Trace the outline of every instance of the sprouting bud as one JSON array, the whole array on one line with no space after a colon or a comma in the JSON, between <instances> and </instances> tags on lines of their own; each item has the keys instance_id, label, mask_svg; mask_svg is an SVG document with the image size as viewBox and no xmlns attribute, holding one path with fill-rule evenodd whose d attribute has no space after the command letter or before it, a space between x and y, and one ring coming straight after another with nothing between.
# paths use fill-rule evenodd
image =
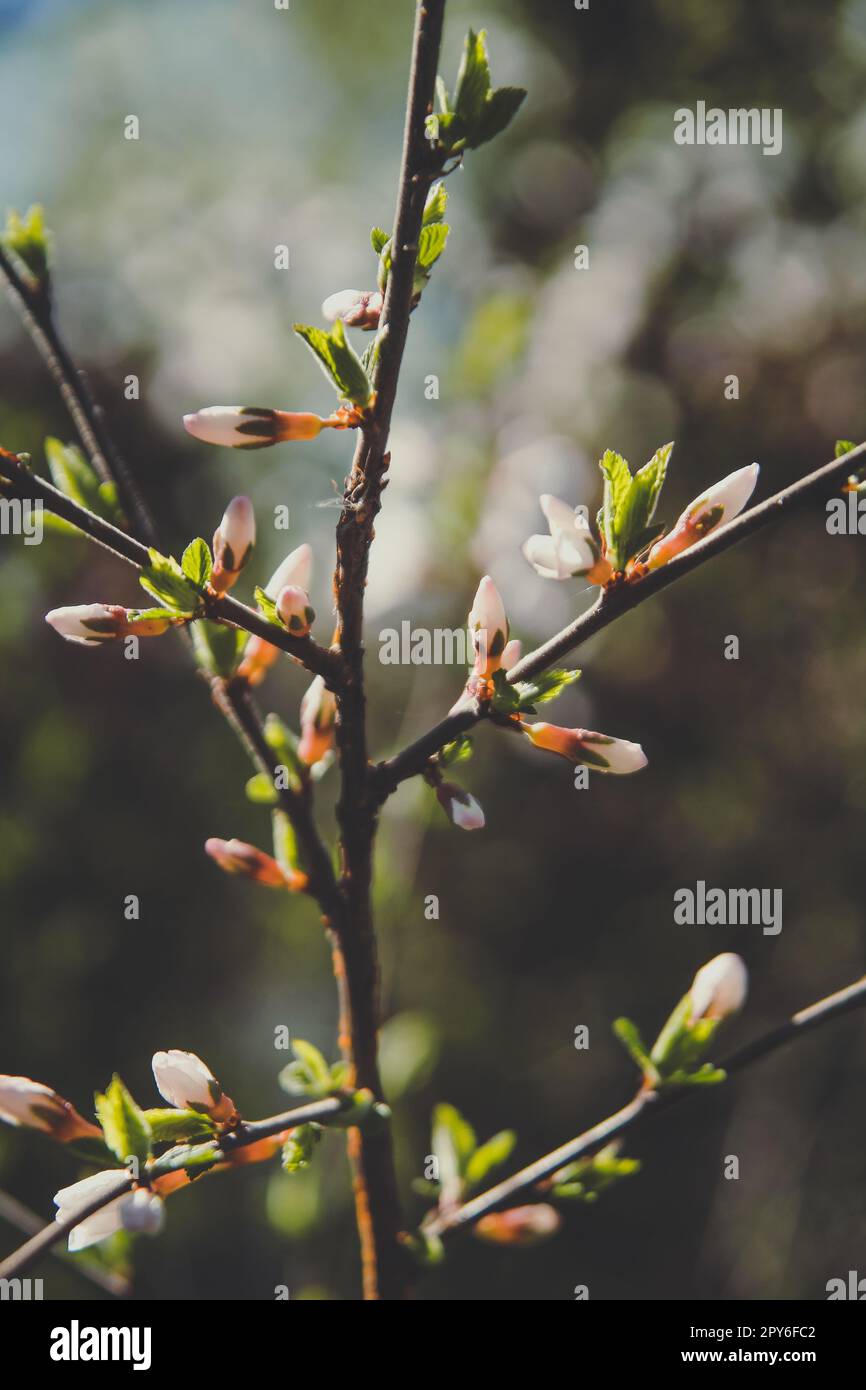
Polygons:
<instances>
[{"instance_id":1,"label":"sprouting bud","mask_svg":"<svg viewBox=\"0 0 866 1390\"><path fill-rule=\"evenodd\" d=\"M332 691L327 688L322 677L317 675L303 696L300 707L300 717L301 735L296 754L301 762L311 767L322 760L330 751L334 744L336 716L336 699Z\"/></svg>"},{"instance_id":2,"label":"sprouting bud","mask_svg":"<svg viewBox=\"0 0 866 1390\"><path fill-rule=\"evenodd\" d=\"M278 566L265 587L265 594L275 601L283 588L287 586L297 586L309 593L312 579L313 550L309 543L303 543L292 551Z\"/></svg>"},{"instance_id":3,"label":"sprouting bud","mask_svg":"<svg viewBox=\"0 0 866 1390\"><path fill-rule=\"evenodd\" d=\"M304 589L296 585L287 585L279 593L276 601L277 613L290 634L299 637L307 636L316 615L310 604L308 595Z\"/></svg>"},{"instance_id":4,"label":"sprouting bud","mask_svg":"<svg viewBox=\"0 0 866 1390\"><path fill-rule=\"evenodd\" d=\"M65 639L82 645L93 646L118 639L131 634L142 637L159 636L181 620L175 619L167 612L165 617L141 619L139 610L128 610L119 605L95 604L65 607L53 610L47 614L45 620Z\"/></svg>"},{"instance_id":5,"label":"sprouting bud","mask_svg":"<svg viewBox=\"0 0 866 1390\"><path fill-rule=\"evenodd\" d=\"M151 1062L156 1088L168 1103L180 1109L194 1110L208 1115L217 1122L229 1121L237 1116L234 1104L223 1092L216 1078L207 1066L196 1054L178 1049L156 1052Z\"/></svg>"},{"instance_id":6,"label":"sprouting bud","mask_svg":"<svg viewBox=\"0 0 866 1390\"><path fill-rule=\"evenodd\" d=\"M748 973L742 958L735 953L725 952L716 956L697 971L689 992L691 1003L690 1020L691 1024L700 1019L723 1019L738 1011L744 1005L748 988Z\"/></svg>"},{"instance_id":7,"label":"sprouting bud","mask_svg":"<svg viewBox=\"0 0 866 1390\"><path fill-rule=\"evenodd\" d=\"M686 508L670 532L659 539L648 553L646 564L650 570L656 569L696 543L723 522L729 522L742 511L754 490L759 472L759 465L754 463L732 473L709 489Z\"/></svg>"},{"instance_id":8,"label":"sprouting bud","mask_svg":"<svg viewBox=\"0 0 866 1390\"><path fill-rule=\"evenodd\" d=\"M82 1117L73 1106L50 1087L22 1076L0 1075L0 1119L11 1125L36 1129L48 1134L57 1141L66 1142L77 1139L101 1137L101 1131Z\"/></svg>"},{"instance_id":9,"label":"sprouting bud","mask_svg":"<svg viewBox=\"0 0 866 1390\"><path fill-rule=\"evenodd\" d=\"M521 723L521 730L535 746L558 754L573 763L587 765L590 769L617 774L626 774L638 771L647 765L647 758L639 744L583 729L568 729L538 721L533 724Z\"/></svg>"},{"instance_id":10,"label":"sprouting bud","mask_svg":"<svg viewBox=\"0 0 866 1390\"><path fill-rule=\"evenodd\" d=\"M555 1234L561 1225L560 1213L548 1204L540 1203L516 1207L506 1211L489 1213L480 1219L475 1226L475 1234L483 1240L500 1245L519 1246L533 1245Z\"/></svg>"},{"instance_id":11,"label":"sprouting bud","mask_svg":"<svg viewBox=\"0 0 866 1390\"><path fill-rule=\"evenodd\" d=\"M68 1249L72 1252L80 1251L105 1239L124 1229L134 1233L156 1234L162 1228L164 1216L163 1204L160 1197L144 1188L123 1193L75 1226L69 1234ZM55 1220L65 1220L84 1210L104 1192L110 1191L117 1182L119 1170L111 1169L97 1173L58 1191L53 1199L57 1209Z\"/></svg>"},{"instance_id":12,"label":"sprouting bud","mask_svg":"<svg viewBox=\"0 0 866 1390\"><path fill-rule=\"evenodd\" d=\"M213 539L214 566L210 579L211 588L220 593L226 592L233 586L247 562L255 545L256 530L254 509L251 500L245 496L237 496L229 503Z\"/></svg>"},{"instance_id":13,"label":"sprouting bud","mask_svg":"<svg viewBox=\"0 0 866 1390\"><path fill-rule=\"evenodd\" d=\"M369 330L377 328L379 323L383 300L382 294L378 291L362 291L348 289L331 295L322 303L322 315L329 323L340 319L347 326Z\"/></svg>"},{"instance_id":14,"label":"sprouting bud","mask_svg":"<svg viewBox=\"0 0 866 1390\"><path fill-rule=\"evenodd\" d=\"M599 547L584 516L559 499L549 494L543 494L539 501L549 527L549 536L533 535L524 544L523 553L536 572L544 578L563 580L576 576L581 576L596 584L603 585L611 577L612 569L608 561L600 557Z\"/></svg>"},{"instance_id":15,"label":"sprouting bud","mask_svg":"<svg viewBox=\"0 0 866 1390\"><path fill-rule=\"evenodd\" d=\"M455 784L443 781L436 788L436 795L446 814L456 827L471 831L484 828L485 818L482 807L472 795Z\"/></svg>"},{"instance_id":16,"label":"sprouting bud","mask_svg":"<svg viewBox=\"0 0 866 1390\"><path fill-rule=\"evenodd\" d=\"M235 838L228 841L213 837L205 841L205 851L225 872L246 876L265 886L299 891L307 884L305 875L285 872L274 858L254 846Z\"/></svg>"},{"instance_id":17,"label":"sprouting bud","mask_svg":"<svg viewBox=\"0 0 866 1390\"><path fill-rule=\"evenodd\" d=\"M508 623L503 602L497 588L490 576L485 576L479 584L468 619L468 623L476 656L474 668L476 675L486 678L492 675L501 665L501 659L508 640Z\"/></svg>"},{"instance_id":18,"label":"sprouting bud","mask_svg":"<svg viewBox=\"0 0 866 1390\"><path fill-rule=\"evenodd\" d=\"M506 644L501 657L501 670L508 671L519 662L522 652L522 645L519 639L511 639Z\"/></svg>"},{"instance_id":19,"label":"sprouting bud","mask_svg":"<svg viewBox=\"0 0 866 1390\"><path fill-rule=\"evenodd\" d=\"M326 427L344 427L335 417L324 419L310 412L289 412L271 409L241 406L212 406L184 416L183 423L188 432L196 438L212 445L244 449L256 449L270 446L282 442L314 439Z\"/></svg>"}]
</instances>

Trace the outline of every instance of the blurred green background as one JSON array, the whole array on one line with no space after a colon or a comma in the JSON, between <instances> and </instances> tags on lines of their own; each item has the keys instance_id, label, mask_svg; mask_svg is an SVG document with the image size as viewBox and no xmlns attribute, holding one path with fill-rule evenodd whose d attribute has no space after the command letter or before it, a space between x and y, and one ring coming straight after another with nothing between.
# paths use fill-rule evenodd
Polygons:
<instances>
[{"instance_id":1,"label":"blurred green background","mask_svg":"<svg viewBox=\"0 0 866 1390\"><path fill-rule=\"evenodd\" d=\"M758 499L829 459L836 437L865 437L866 2L643 0L576 11L568 0L451 0L441 69L452 81L466 27L488 26L494 80L530 89L519 120L450 179L452 239L412 327L393 433L391 482L378 528L368 592L372 747L382 757L436 721L457 695L459 670L380 666L377 634L388 625L459 626L481 572L494 574L519 637L534 644L581 608L580 587L539 580L518 548L540 525L539 492L597 506L599 453L613 446L639 466L664 439L678 441L660 514L670 522L707 482L758 459ZM449 1098L486 1134L513 1125L526 1161L623 1103L634 1077L609 1028L625 1012L652 1036L701 963L722 949L741 951L752 974L751 1000L727 1037L742 1042L865 970L862 908L866 751L863 539L827 536L820 508L756 538L613 626L580 653L585 676L551 717L641 741L648 771L575 791L568 765L485 730L461 779L484 804L489 826L472 839L450 828L426 786L404 785L384 815L376 882L387 1018L400 1018L385 1047L408 1218L422 1214L409 1186L423 1171L432 1102ZM265 0L27 3L0 3L0 195L7 206L47 205L61 321L172 547L213 530L230 495L247 491L259 509L260 547L244 598L291 546L310 539L317 555L312 596L327 640L335 499L349 458L345 436L248 455L209 448L182 433L182 412L227 401L326 411L330 389L290 329L334 290L373 283L369 227L392 218L413 5L294 0L287 14ZM148 1059L166 1046L200 1052L250 1117L283 1108L273 1030L282 1024L334 1055L335 1007L328 955L313 907L222 876L201 850L209 834L268 843L268 813L244 800L245 761L174 641L143 643L140 662L61 644L41 616L58 604L140 598L132 572L81 541L48 535L41 548L0 537L0 904L0 1069L47 1081L83 1108L117 1069L143 1105L156 1103ZM645 1169L591 1207L570 1208L556 1240L525 1254L465 1243L418 1286L422 1299L569 1299L585 1283L593 1299L815 1298L864 1259L863 1022L853 1016L677 1111L626 1148ZM285 1283L294 1297L355 1298L360 1284L344 1144L327 1136L308 1175L263 1168L205 1181L170 1202L165 1234L135 1248L135 1292L147 1299L264 1299ZM41 458L43 436L72 430L11 310L0 306L0 443ZM674 145L673 110L696 104L783 108L784 152ZM675 926L672 893L695 883L784 889L784 930ZM0 1185L47 1218L52 1193L75 1175L68 1157L33 1135L0 1133ZM306 682L285 663L264 687L263 705L293 717ZM41 1268L48 1298L101 1296L58 1260ZM268 523L278 504L291 506L290 543ZM332 825L333 771L319 787L321 817ZM128 893L141 896L141 921L123 919ZM739 1182L722 1178L726 1154L740 1156ZM141 377L141 400L124 400L126 374ZM139 115L141 140L123 139L125 115ZM290 271L273 269L276 244L290 246ZM722 658L726 635L740 637L740 661ZM589 1051L572 1046L577 1025L590 1027ZM727 374L739 375L740 399L724 399ZM429 893L440 895L439 921L424 918ZM578 244L590 246L590 269L573 267ZM0 1220L0 1252L21 1239Z\"/></svg>"}]
</instances>

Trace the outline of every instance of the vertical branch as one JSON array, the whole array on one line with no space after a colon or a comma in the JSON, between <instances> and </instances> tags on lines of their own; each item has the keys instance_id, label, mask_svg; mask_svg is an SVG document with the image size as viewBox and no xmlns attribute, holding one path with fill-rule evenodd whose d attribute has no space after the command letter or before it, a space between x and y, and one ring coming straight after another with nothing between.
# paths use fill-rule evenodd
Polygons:
<instances>
[{"instance_id":1,"label":"vertical branch","mask_svg":"<svg viewBox=\"0 0 866 1390\"><path fill-rule=\"evenodd\" d=\"M341 997L341 1048L354 1073L355 1084L382 1094L376 1047L379 1018L379 973L371 897L373 852L377 812L368 753L363 651L364 594L370 549L389 462L387 440L412 305L415 264L425 202L432 182L441 169L441 161L425 137L425 119L432 107L446 0L420 0L417 5L397 207L392 242L392 260L379 331L379 353L373 380L377 397L369 420L360 433L338 523L335 581L338 641L345 661L345 681L337 691L341 786L337 812L340 831L341 885L346 911L333 930L334 966ZM399 1241L400 1214L390 1134L350 1134L357 1215L362 1244L366 1298L401 1297L406 1283Z\"/></svg>"}]
</instances>

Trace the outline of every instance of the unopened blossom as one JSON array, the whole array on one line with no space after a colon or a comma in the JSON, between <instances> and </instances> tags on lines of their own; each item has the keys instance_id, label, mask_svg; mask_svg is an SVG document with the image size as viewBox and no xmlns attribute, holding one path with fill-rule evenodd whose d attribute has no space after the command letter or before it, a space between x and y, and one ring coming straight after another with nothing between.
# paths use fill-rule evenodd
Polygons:
<instances>
[{"instance_id":1,"label":"unopened blossom","mask_svg":"<svg viewBox=\"0 0 866 1390\"><path fill-rule=\"evenodd\" d=\"M742 511L753 492L759 473L759 465L754 463L732 473L689 504L669 533L661 537L650 550L645 563L650 570L658 568L697 542L723 522L729 522Z\"/></svg>"},{"instance_id":2,"label":"unopened blossom","mask_svg":"<svg viewBox=\"0 0 866 1390\"><path fill-rule=\"evenodd\" d=\"M47 1085L22 1076L0 1075L0 1119L11 1125L38 1129L61 1142L90 1137L102 1137L99 1128L83 1118L72 1105Z\"/></svg>"},{"instance_id":3,"label":"unopened blossom","mask_svg":"<svg viewBox=\"0 0 866 1390\"><path fill-rule=\"evenodd\" d=\"M522 652L522 643L517 639L511 639L506 644L503 650L500 662L502 670L508 671L519 662Z\"/></svg>"},{"instance_id":4,"label":"unopened blossom","mask_svg":"<svg viewBox=\"0 0 866 1390\"><path fill-rule=\"evenodd\" d=\"M298 891L306 885L306 879L304 875L284 870L273 857L250 844L235 838L228 840L211 837L205 843L205 851L225 872L246 876L265 886Z\"/></svg>"},{"instance_id":5,"label":"unopened blossom","mask_svg":"<svg viewBox=\"0 0 866 1390\"><path fill-rule=\"evenodd\" d=\"M210 1115L215 1121L228 1121L236 1115L234 1103L223 1092L216 1078L207 1066L196 1054L178 1049L155 1052L152 1061L152 1069L157 1088L167 1103L181 1109L193 1110Z\"/></svg>"},{"instance_id":6,"label":"unopened blossom","mask_svg":"<svg viewBox=\"0 0 866 1390\"><path fill-rule=\"evenodd\" d=\"M325 684L323 677L316 676L303 696L300 707L300 718L301 734L297 752L300 761L311 767L321 761L332 749L335 737L336 709L336 699L333 693Z\"/></svg>"},{"instance_id":7,"label":"unopened blossom","mask_svg":"<svg viewBox=\"0 0 866 1390\"><path fill-rule=\"evenodd\" d=\"M744 1005L748 988L748 973L742 958L734 953L726 952L716 956L697 971L689 992L691 1003L690 1022L700 1019L723 1019L738 1011Z\"/></svg>"},{"instance_id":8,"label":"unopened blossom","mask_svg":"<svg viewBox=\"0 0 866 1390\"><path fill-rule=\"evenodd\" d=\"M310 412L290 412L265 408L242 406L210 406L184 416L183 421L186 430L197 439L213 445L243 449L257 449L283 442L315 439L324 428L345 428L348 420L339 412L327 419Z\"/></svg>"},{"instance_id":9,"label":"unopened blossom","mask_svg":"<svg viewBox=\"0 0 866 1390\"><path fill-rule=\"evenodd\" d=\"M508 640L508 623L502 598L491 577L486 575L480 582L468 618L468 625L472 638L475 655L474 671L477 676L488 679L501 666L503 653Z\"/></svg>"},{"instance_id":10,"label":"unopened blossom","mask_svg":"<svg viewBox=\"0 0 866 1390\"><path fill-rule=\"evenodd\" d=\"M454 825L465 830L475 830L484 828L485 818L482 807L472 795L455 784L443 781L436 787L436 796L447 815Z\"/></svg>"},{"instance_id":11,"label":"unopened blossom","mask_svg":"<svg viewBox=\"0 0 866 1390\"><path fill-rule=\"evenodd\" d=\"M119 639L131 634L141 637L159 636L179 622L166 612L166 617L140 619L140 610L132 609L128 610L121 606L95 603L87 605L71 606L52 610L46 616L45 621L67 640L87 646L94 646Z\"/></svg>"},{"instance_id":12,"label":"unopened blossom","mask_svg":"<svg viewBox=\"0 0 866 1390\"><path fill-rule=\"evenodd\" d=\"M237 496L229 503L213 539L214 566L210 579L210 587L219 593L226 592L233 586L247 562L255 545L256 531L254 508L251 500L245 496Z\"/></svg>"},{"instance_id":13,"label":"unopened blossom","mask_svg":"<svg viewBox=\"0 0 866 1390\"><path fill-rule=\"evenodd\" d=\"M617 774L628 774L639 770L647 765L647 758L639 744L581 728L569 729L540 721L530 724L522 721L520 728L535 746L555 753L576 764L585 764L593 770Z\"/></svg>"},{"instance_id":14,"label":"unopened blossom","mask_svg":"<svg viewBox=\"0 0 866 1390\"><path fill-rule=\"evenodd\" d=\"M276 602L280 591L288 586L296 586L309 593L312 576L313 551L309 543L303 543L291 552L276 569L265 587L265 594ZM238 669L238 675L254 687L262 682L271 666L277 661L281 649L259 637L251 636L246 643L242 660Z\"/></svg>"},{"instance_id":15,"label":"unopened blossom","mask_svg":"<svg viewBox=\"0 0 866 1390\"><path fill-rule=\"evenodd\" d=\"M299 637L308 635L316 614L311 606L307 592L298 585L287 585L279 592L276 602L277 613L288 631L293 635Z\"/></svg>"},{"instance_id":16,"label":"unopened blossom","mask_svg":"<svg viewBox=\"0 0 866 1390\"><path fill-rule=\"evenodd\" d=\"M328 323L340 320L347 326L369 330L378 328L384 296L378 291L362 291L348 289L331 294L322 304L322 315Z\"/></svg>"},{"instance_id":17,"label":"unopened blossom","mask_svg":"<svg viewBox=\"0 0 866 1390\"><path fill-rule=\"evenodd\" d=\"M539 1203L514 1208L505 1211L489 1213L481 1218L475 1225L475 1234L486 1241L500 1245L525 1246L537 1243L555 1234L561 1225L560 1213L549 1204Z\"/></svg>"},{"instance_id":18,"label":"unopened blossom","mask_svg":"<svg viewBox=\"0 0 866 1390\"><path fill-rule=\"evenodd\" d=\"M78 1224L70 1232L67 1245L70 1252L80 1251L108 1238L121 1230L137 1233L156 1234L161 1230L164 1220L164 1207L160 1197L144 1188L138 1188L129 1192L124 1192ZM58 1191L53 1199L57 1209L55 1220L64 1221L75 1216L77 1211L83 1211L104 1192L109 1192L117 1183L121 1170L113 1169L97 1173Z\"/></svg>"},{"instance_id":19,"label":"unopened blossom","mask_svg":"<svg viewBox=\"0 0 866 1390\"><path fill-rule=\"evenodd\" d=\"M532 535L523 546L523 554L540 576L560 580L581 576L596 584L603 585L611 577L612 569L608 561L601 557L599 547L583 514L549 493L538 498L549 527L549 535Z\"/></svg>"}]
</instances>

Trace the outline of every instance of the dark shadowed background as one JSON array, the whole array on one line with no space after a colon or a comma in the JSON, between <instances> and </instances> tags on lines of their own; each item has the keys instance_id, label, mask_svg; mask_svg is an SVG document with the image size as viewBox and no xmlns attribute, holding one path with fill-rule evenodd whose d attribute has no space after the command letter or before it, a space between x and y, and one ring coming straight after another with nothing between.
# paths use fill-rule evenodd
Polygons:
<instances>
[{"instance_id":1,"label":"dark shadowed background","mask_svg":"<svg viewBox=\"0 0 866 1390\"><path fill-rule=\"evenodd\" d=\"M382 757L444 714L461 684L459 669L380 666L378 633L390 625L459 626L482 572L494 574L517 634L532 645L585 604L579 583L547 584L526 566L519 545L540 527L539 492L597 506L599 454L613 446L638 466L666 439L678 441L660 514L670 522L705 484L757 459L760 498L831 458L835 439L866 437L866 2L644 0L574 9L569 0L454 0L448 12L442 71L452 81L466 27L488 27L494 80L530 89L515 126L450 179L452 238L413 324L394 424L392 472L372 561L368 619L373 750ZM403 786L385 814L377 870L389 1076L406 1209L415 1220L433 1102L450 1099L486 1134L513 1125L522 1161L558 1144L627 1099L634 1076L609 1027L624 1012L652 1036L703 961L725 948L742 952L753 978L748 1008L726 1031L735 1044L862 973L866 749L863 537L828 537L820 508L762 534L615 624L580 653L584 677L551 717L641 741L650 759L645 773L574 790L568 765L486 729L461 777L488 812L483 834L452 830L424 785ZM317 556L312 597L328 639L334 500L350 455L345 435L251 454L215 450L184 435L182 412L234 401L327 411L330 389L290 330L336 289L373 284L369 227L392 218L413 7L408 0L293 0L289 13L238 0L0 3L0 201L47 206L60 318L173 549L213 530L230 495L249 492L259 510L260 546L244 599L290 547L309 538ZM328 957L313 905L223 877L201 850L209 834L268 843L268 812L245 801L246 762L173 639L143 644L140 662L62 644L41 617L60 603L139 600L133 573L74 537L48 535L40 548L0 537L0 911L0 1070L46 1080L85 1110L116 1069L143 1105L157 1103L148 1061L158 1047L198 1051L250 1117L284 1108L273 1031L282 1024L334 1055L335 1005ZM864 1022L853 1016L674 1112L627 1147L644 1170L590 1207L572 1207L555 1241L525 1254L464 1243L418 1287L423 1299L564 1299L585 1283L593 1299L814 1298L864 1260ZM313 1170L295 1178L265 1167L205 1181L170 1202L165 1234L134 1249L135 1289L145 1299L267 1299L283 1283L298 1297L357 1297L359 1272L343 1142L326 1135ZM41 460L43 436L72 430L10 308L0 304L0 443ZM696 104L782 108L783 151L675 146L673 112ZM674 924L673 892L696 883L784 890L783 931ZM76 1176L68 1156L31 1134L0 1133L0 1185L47 1218L53 1191ZM306 681L285 662L264 687L264 704L293 720ZM49 1298L100 1295L53 1259L41 1269ZM323 818L332 823L333 771L318 791ZM279 503L293 513L289 538L269 525ZM289 272L273 269L276 244L290 246ZM141 897L141 921L123 919L129 893ZM140 141L122 138L127 114L140 117ZM123 399L127 374L141 377L141 399ZM725 636L739 636L740 660L723 659ZM426 895L440 896L439 921L424 919ZM722 1178L729 1154L740 1157L739 1181ZM591 1030L587 1052L572 1046L578 1024ZM573 267L577 245L589 246L589 270ZM21 1239L0 1221L0 1252ZM739 376L739 400L724 398L728 374Z\"/></svg>"}]
</instances>

